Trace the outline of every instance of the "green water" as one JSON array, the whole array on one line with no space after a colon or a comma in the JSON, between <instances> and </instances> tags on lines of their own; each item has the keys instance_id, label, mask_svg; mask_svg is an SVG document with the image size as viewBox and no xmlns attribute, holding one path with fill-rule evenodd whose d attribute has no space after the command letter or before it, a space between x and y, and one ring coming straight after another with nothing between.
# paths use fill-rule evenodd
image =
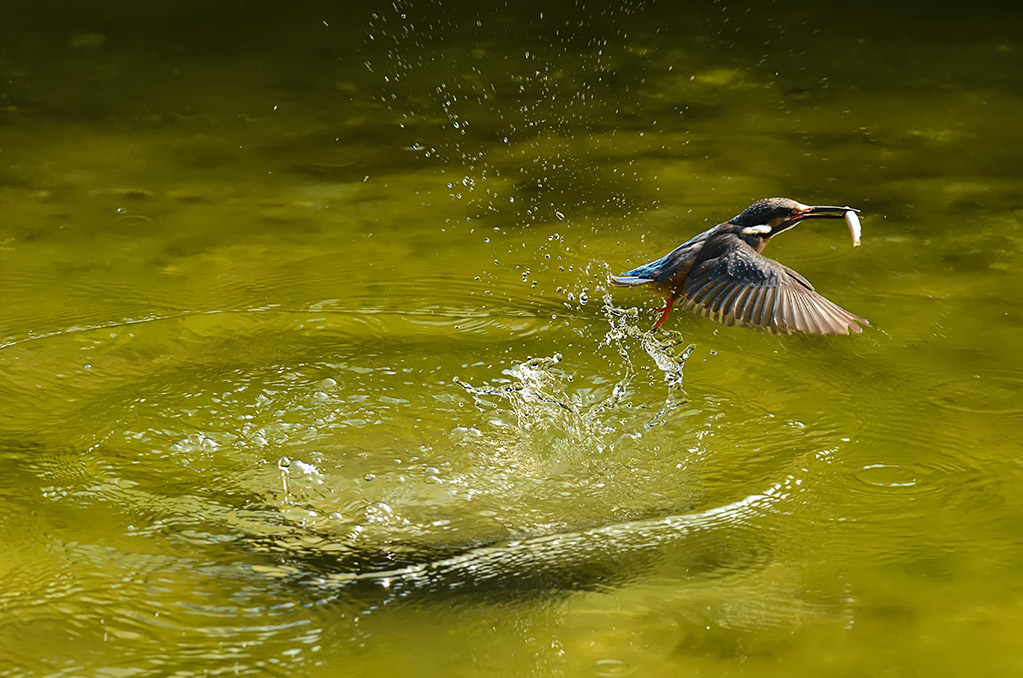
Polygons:
<instances>
[{"instance_id":1,"label":"green water","mask_svg":"<svg viewBox=\"0 0 1023 678\"><path fill-rule=\"evenodd\" d=\"M489 8L467 3L174 4L158 8L114 2L3 11L0 48L0 676L368 675L705 676L1019 675L1023 667L1023 465L1020 460L1023 317L1021 169L1023 94L1020 11L929 7L927 15L866 3L833 15L811 3L766 9L661 2ZM658 300L636 290L608 290L607 277L656 257L763 196L861 208L864 245L854 250L841 223L807 223L775 240L766 253L807 276L824 295L873 323L862 336L776 337L675 313L658 335L647 334Z\"/></svg>"}]
</instances>

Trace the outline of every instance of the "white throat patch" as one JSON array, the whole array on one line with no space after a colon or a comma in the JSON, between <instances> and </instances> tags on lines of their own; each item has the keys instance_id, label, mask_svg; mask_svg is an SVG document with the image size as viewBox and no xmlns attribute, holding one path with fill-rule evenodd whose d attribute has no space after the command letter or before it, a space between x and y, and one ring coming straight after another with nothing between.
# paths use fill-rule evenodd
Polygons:
<instances>
[{"instance_id":1,"label":"white throat patch","mask_svg":"<svg viewBox=\"0 0 1023 678\"><path fill-rule=\"evenodd\" d=\"M754 226L744 227L741 232L747 235L763 235L771 233L772 229L769 225L755 225Z\"/></svg>"}]
</instances>

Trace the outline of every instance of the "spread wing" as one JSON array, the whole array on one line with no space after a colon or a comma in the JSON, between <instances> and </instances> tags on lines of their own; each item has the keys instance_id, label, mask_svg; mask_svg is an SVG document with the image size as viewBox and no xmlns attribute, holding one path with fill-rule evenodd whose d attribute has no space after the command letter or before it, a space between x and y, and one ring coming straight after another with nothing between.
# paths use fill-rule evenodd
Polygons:
<instances>
[{"instance_id":1,"label":"spread wing","mask_svg":"<svg viewBox=\"0 0 1023 678\"><path fill-rule=\"evenodd\" d=\"M866 320L843 309L816 292L811 284L799 274L777 262L762 256L744 243L739 247L730 248L719 255L696 264L689 273L683 289L683 308L711 318L728 325L744 325L786 334L796 331L815 334L845 334L862 332L861 324L869 324Z\"/></svg>"}]
</instances>

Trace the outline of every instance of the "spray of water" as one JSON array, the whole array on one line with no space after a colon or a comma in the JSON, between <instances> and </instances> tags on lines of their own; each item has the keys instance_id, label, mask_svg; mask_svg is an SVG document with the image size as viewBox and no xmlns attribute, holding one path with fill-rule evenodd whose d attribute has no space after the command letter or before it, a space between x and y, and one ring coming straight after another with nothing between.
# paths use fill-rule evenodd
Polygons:
<instances>
[{"instance_id":1,"label":"spray of water","mask_svg":"<svg viewBox=\"0 0 1023 678\"><path fill-rule=\"evenodd\" d=\"M573 388L574 376L564 365L562 354L530 358L504 371L511 383L477 386L455 378L455 382L471 395L479 411L494 413L491 423L504 435L499 437L501 448L545 449L557 455L584 452L603 453L624 435L630 438L641 437L644 430L666 423L674 412L689 402L683 387L683 366L695 347L684 343L682 335L676 332L652 332L638 327L638 309L623 309L614 306L608 294L604 298L603 313L609 326L602 343L613 350L618 362L605 365L606 373L616 375L609 386L595 395L594 390ZM657 384L652 380L637 379L637 374L646 373L639 361L648 358L661 373L666 390L663 402L651 418L647 405Z\"/></svg>"}]
</instances>

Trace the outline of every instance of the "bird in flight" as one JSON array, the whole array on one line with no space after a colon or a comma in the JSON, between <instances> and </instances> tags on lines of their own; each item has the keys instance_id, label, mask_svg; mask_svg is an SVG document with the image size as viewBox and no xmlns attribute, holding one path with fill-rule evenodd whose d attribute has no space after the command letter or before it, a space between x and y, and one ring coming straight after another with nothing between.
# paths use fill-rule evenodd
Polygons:
<instances>
[{"instance_id":1,"label":"bird in flight","mask_svg":"<svg viewBox=\"0 0 1023 678\"><path fill-rule=\"evenodd\" d=\"M854 246L859 245L860 227L856 209L849 207L811 206L786 198L767 198L755 202L738 215L690 239L662 258L611 278L613 285L621 287L648 285L668 300L652 329L660 328L678 300L683 308L725 324L764 329L779 333L841 334L860 333L868 321L845 310L818 293L807 279L795 271L760 254L774 236L810 219L845 219L853 238Z\"/></svg>"}]
</instances>

